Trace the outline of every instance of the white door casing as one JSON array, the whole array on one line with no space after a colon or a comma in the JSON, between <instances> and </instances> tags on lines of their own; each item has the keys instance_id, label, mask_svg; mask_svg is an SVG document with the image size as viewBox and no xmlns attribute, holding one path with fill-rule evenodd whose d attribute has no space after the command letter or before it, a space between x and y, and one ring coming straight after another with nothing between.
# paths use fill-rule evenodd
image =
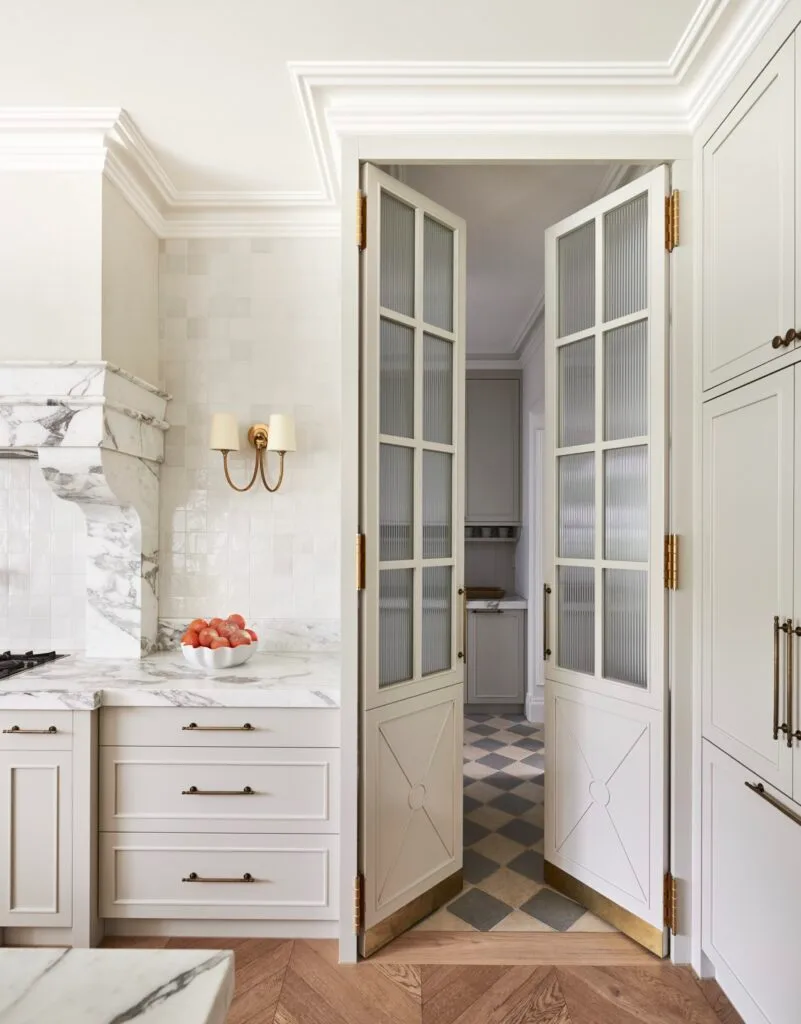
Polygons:
<instances>
[{"instance_id":1,"label":"white door casing","mask_svg":"<svg viewBox=\"0 0 801 1024\"><path fill-rule=\"evenodd\" d=\"M364 880L363 929L366 933L459 872L462 864L462 728L464 672L463 591L465 304L465 222L369 164L364 166L363 187L367 197L367 246L361 258L361 530L365 537L365 584L360 607L361 685L360 867Z\"/></svg>"},{"instance_id":2,"label":"white door casing","mask_svg":"<svg viewBox=\"0 0 801 1024\"><path fill-rule=\"evenodd\" d=\"M545 370L546 420L544 555L548 621L545 695L548 738L546 754L545 859L550 865L633 917L632 933L646 934L653 950L665 954L663 887L668 848L667 681L665 666L665 600L662 569L666 513L666 414L667 272L664 205L668 187L668 169L661 166L551 228L546 234Z\"/></svg>"}]
</instances>

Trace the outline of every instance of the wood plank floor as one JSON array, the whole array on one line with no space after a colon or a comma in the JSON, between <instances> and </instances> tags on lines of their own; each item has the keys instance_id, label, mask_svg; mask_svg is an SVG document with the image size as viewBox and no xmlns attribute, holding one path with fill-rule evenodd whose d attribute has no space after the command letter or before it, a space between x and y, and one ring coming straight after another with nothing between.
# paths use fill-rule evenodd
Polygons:
<instances>
[{"instance_id":1,"label":"wood plank floor","mask_svg":"<svg viewBox=\"0 0 801 1024\"><path fill-rule=\"evenodd\" d=\"M106 947L222 948L235 950L236 991L227 1024L743 1024L715 982L698 981L690 969L660 962L648 954L623 953L598 942L616 936L578 935L475 936L471 934L418 933L424 944L396 943L369 961L358 965L338 965L335 941L108 938ZM526 959L520 947L540 938L552 941L551 961L541 945ZM554 939L569 939L574 951L560 943L553 947ZM516 941L500 950L499 938ZM461 945L462 960L454 960Z\"/></svg>"}]
</instances>

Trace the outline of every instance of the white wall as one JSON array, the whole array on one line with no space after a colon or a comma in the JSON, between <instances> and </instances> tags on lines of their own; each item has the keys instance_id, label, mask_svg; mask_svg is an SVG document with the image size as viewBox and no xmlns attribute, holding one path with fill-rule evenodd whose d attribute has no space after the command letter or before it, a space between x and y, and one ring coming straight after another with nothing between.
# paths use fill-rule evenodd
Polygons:
<instances>
[{"instance_id":1,"label":"white wall","mask_svg":"<svg viewBox=\"0 0 801 1024\"><path fill-rule=\"evenodd\" d=\"M0 303L3 313L3 328L0 334L0 359L100 359L101 347L101 174L54 172L36 172L3 172L0 176Z\"/></svg>"},{"instance_id":2,"label":"white wall","mask_svg":"<svg viewBox=\"0 0 801 1024\"><path fill-rule=\"evenodd\" d=\"M160 617L173 627L194 617L237 612L267 625L270 646L326 645L339 640L340 505L340 340L339 242L335 239L215 240L162 241L160 259L161 383L174 396L166 414L170 423L161 478L161 580ZM209 422L213 411L235 412L242 428L243 453L232 461L232 475L240 483L248 479L253 455L243 436L250 423L266 420L271 412L286 412L296 416L298 452L287 456L285 481L280 491L271 496L258 483L250 493L236 494L224 481L221 454L207 450Z\"/></svg>"},{"instance_id":3,"label":"white wall","mask_svg":"<svg viewBox=\"0 0 801 1024\"><path fill-rule=\"evenodd\" d=\"M102 189L102 358L120 366L150 383L157 383L159 368L158 343L158 239L121 195L116 187L104 178Z\"/></svg>"}]
</instances>

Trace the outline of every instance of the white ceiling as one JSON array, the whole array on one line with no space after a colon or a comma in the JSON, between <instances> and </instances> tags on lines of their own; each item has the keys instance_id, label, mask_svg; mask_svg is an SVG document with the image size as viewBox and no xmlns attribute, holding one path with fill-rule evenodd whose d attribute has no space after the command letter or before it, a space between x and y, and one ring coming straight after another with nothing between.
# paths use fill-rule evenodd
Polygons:
<instances>
[{"instance_id":1,"label":"white ceiling","mask_svg":"<svg viewBox=\"0 0 801 1024\"><path fill-rule=\"evenodd\" d=\"M471 358L511 356L525 339L533 315L541 311L544 285L544 229L598 198L606 189L612 169L609 164L577 164L569 165L489 166L408 166L401 169L403 181L467 221L467 349Z\"/></svg>"},{"instance_id":2,"label":"white ceiling","mask_svg":"<svg viewBox=\"0 0 801 1024\"><path fill-rule=\"evenodd\" d=\"M360 0L236 0L29 0L4 4L0 37L0 107L123 107L128 110L178 190L318 190L321 182L286 62L290 61L582 61L668 62L699 4L699 0L547 0L497 0L489 7L484 0L407 0L400 5L366 5Z\"/></svg>"}]
</instances>

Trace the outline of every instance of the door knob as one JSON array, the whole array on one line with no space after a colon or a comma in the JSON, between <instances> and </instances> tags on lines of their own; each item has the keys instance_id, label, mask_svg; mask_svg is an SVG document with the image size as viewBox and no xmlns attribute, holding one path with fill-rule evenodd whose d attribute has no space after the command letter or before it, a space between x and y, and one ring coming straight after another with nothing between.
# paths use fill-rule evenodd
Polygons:
<instances>
[{"instance_id":1,"label":"door knob","mask_svg":"<svg viewBox=\"0 0 801 1024\"><path fill-rule=\"evenodd\" d=\"M780 347L787 347L795 341L801 339L801 335L793 328L789 328L784 337L778 335L773 338L771 344L774 349L778 349Z\"/></svg>"}]
</instances>

